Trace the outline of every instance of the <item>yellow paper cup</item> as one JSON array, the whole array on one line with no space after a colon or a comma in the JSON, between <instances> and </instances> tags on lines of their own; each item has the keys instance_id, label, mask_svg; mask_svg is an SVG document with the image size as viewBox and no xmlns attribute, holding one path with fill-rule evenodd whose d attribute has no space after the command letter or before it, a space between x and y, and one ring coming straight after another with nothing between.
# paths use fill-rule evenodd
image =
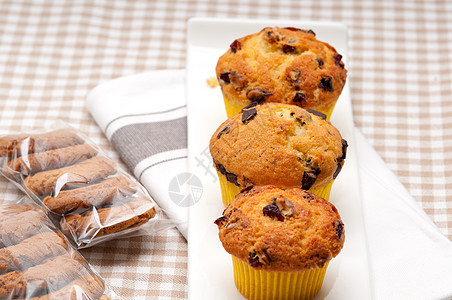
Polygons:
<instances>
[{"instance_id":1,"label":"yellow paper cup","mask_svg":"<svg viewBox=\"0 0 452 300\"><path fill-rule=\"evenodd\" d=\"M226 111L227 115L228 118L235 114L236 114L240 113L243 108L250 104L251 104L251 102L241 101L227 95L223 95L223 98ZM320 112L326 115L326 120L330 120L330 118L334 109L337 100L333 102L328 104L321 108L312 108L312 109Z\"/></svg>"},{"instance_id":2,"label":"yellow paper cup","mask_svg":"<svg viewBox=\"0 0 452 300\"><path fill-rule=\"evenodd\" d=\"M260 300L271 299L286 300L290 299L305 300L311 299L315 297L321 288L325 275L328 264L327 262L322 268L311 269L300 272L277 272L253 269L251 266L232 255L234 278L235 284L239 292L248 299L253 300Z\"/></svg>"},{"instance_id":3,"label":"yellow paper cup","mask_svg":"<svg viewBox=\"0 0 452 300\"><path fill-rule=\"evenodd\" d=\"M217 171L218 176L220 185L222 200L225 207L226 207L234 200L236 195L239 194L243 187L237 186L227 180L226 176ZM334 180L329 183L321 186L311 188L309 191L327 200L329 200L331 190Z\"/></svg>"}]
</instances>

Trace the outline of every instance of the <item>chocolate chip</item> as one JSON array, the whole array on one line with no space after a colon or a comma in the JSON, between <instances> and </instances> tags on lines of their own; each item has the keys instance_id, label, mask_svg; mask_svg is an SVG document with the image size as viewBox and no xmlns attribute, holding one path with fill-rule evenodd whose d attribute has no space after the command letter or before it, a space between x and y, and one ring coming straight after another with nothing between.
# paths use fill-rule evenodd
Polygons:
<instances>
[{"instance_id":1,"label":"chocolate chip","mask_svg":"<svg viewBox=\"0 0 452 300\"><path fill-rule=\"evenodd\" d=\"M216 168L221 174L226 175L227 173L227 172L224 166L221 164L214 163Z\"/></svg>"},{"instance_id":2,"label":"chocolate chip","mask_svg":"<svg viewBox=\"0 0 452 300\"><path fill-rule=\"evenodd\" d=\"M230 84L230 76L229 78L230 72L222 72L220 75L220 80L224 81L225 84Z\"/></svg>"},{"instance_id":3,"label":"chocolate chip","mask_svg":"<svg viewBox=\"0 0 452 300\"><path fill-rule=\"evenodd\" d=\"M257 115L257 111L256 108L252 108L250 109L244 110L242 114L242 123L245 123L251 120Z\"/></svg>"},{"instance_id":4,"label":"chocolate chip","mask_svg":"<svg viewBox=\"0 0 452 300\"><path fill-rule=\"evenodd\" d=\"M307 190L309 190L314 184L316 180L317 176L312 172L305 172L303 173L302 184L302 189Z\"/></svg>"},{"instance_id":5,"label":"chocolate chip","mask_svg":"<svg viewBox=\"0 0 452 300\"><path fill-rule=\"evenodd\" d=\"M287 29L293 31L301 31L301 29L293 27L285 27L282 29Z\"/></svg>"},{"instance_id":6,"label":"chocolate chip","mask_svg":"<svg viewBox=\"0 0 452 300\"><path fill-rule=\"evenodd\" d=\"M246 193L253 189L255 187L252 185L248 185L239 192L241 193Z\"/></svg>"},{"instance_id":7,"label":"chocolate chip","mask_svg":"<svg viewBox=\"0 0 452 300\"><path fill-rule=\"evenodd\" d=\"M242 108L241 112L243 112L245 110L249 109L258 105L258 103L254 102L251 103L243 108Z\"/></svg>"},{"instance_id":8,"label":"chocolate chip","mask_svg":"<svg viewBox=\"0 0 452 300\"><path fill-rule=\"evenodd\" d=\"M307 102L306 101L306 95L300 92L297 92L294 97L293 100L293 102L297 103L301 103L299 104L303 107L306 106Z\"/></svg>"},{"instance_id":9,"label":"chocolate chip","mask_svg":"<svg viewBox=\"0 0 452 300\"><path fill-rule=\"evenodd\" d=\"M237 175L230 173L226 173L226 179L230 182L237 186L239 186L238 182L237 181Z\"/></svg>"},{"instance_id":10,"label":"chocolate chip","mask_svg":"<svg viewBox=\"0 0 452 300\"><path fill-rule=\"evenodd\" d=\"M230 46L231 50L232 53L236 53L237 51L241 49L241 44L238 40L234 40L231 44Z\"/></svg>"},{"instance_id":11,"label":"chocolate chip","mask_svg":"<svg viewBox=\"0 0 452 300\"><path fill-rule=\"evenodd\" d=\"M291 53L295 52L296 47L286 44L285 43L282 47L283 52L286 53Z\"/></svg>"},{"instance_id":12,"label":"chocolate chip","mask_svg":"<svg viewBox=\"0 0 452 300\"><path fill-rule=\"evenodd\" d=\"M343 234L343 231L344 227L342 222L338 220L336 222L335 220L334 226L336 229L336 235L337 235L340 240Z\"/></svg>"},{"instance_id":13,"label":"chocolate chip","mask_svg":"<svg viewBox=\"0 0 452 300\"><path fill-rule=\"evenodd\" d=\"M321 68L324 64L323 60L319 59L316 59L316 60L318 63L319 68Z\"/></svg>"},{"instance_id":14,"label":"chocolate chip","mask_svg":"<svg viewBox=\"0 0 452 300\"><path fill-rule=\"evenodd\" d=\"M348 146L348 144L346 140L345 139L341 139L342 149L342 156L339 158L343 160L346 158L346 154Z\"/></svg>"},{"instance_id":15,"label":"chocolate chip","mask_svg":"<svg viewBox=\"0 0 452 300\"><path fill-rule=\"evenodd\" d=\"M226 216L222 216L218 218L214 221L214 224L218 225L216 226L221 226L227 221L228 217Z\"/></svg>"},{"instance_id":16,"label":"chocolate chip","mask_svg":"<svg viewBox=\"0 0 452 300\"><path fill-rule=\"evenodd\" d=\"M333 86L333 81L331 76L323 76L321 80L319 86L321 88L327 91L334 91Z\"/></svg>"},{"instance_id":17,"label":"chocolate chip","mask_svg":"<svg viewBox=\"0 0 452 300\"><path fill-rule=\"evenodd\" d=\"M219 131L217 135L217 139L219 139L223 134L227 134L229 132L230 128L230 123L227 124Z\"/></svg>"},{"instance_id":18,"label":"chocolate chip","mask_svg":"<svg viewBox=\"0 0 452 300\"><path fill-rule=\"evenodd\" d=\"M326 120L326 117L328 117L324 114L318 111L308 108L306 110L310 113L317 116L322 118L322 119Z\"/></svg>"},{"instance_id":19,"label":"chocolate chip","mask_svg":"<svg viewBox=\"0 0 452 300\"><path fill-rule=\"evenodd\" d=\"M340 60L342 59L342 55L341 54L337 54L334 56L333 57L336 65L341 66L339 67L344 68L344 63Z\"/></svg>"},{"instance_id":20,"label":"chocolate chip","mask_svg":"<svg viewBox=\"0 0 452 300\"><path fill-rule=\"evenodd\" d=\"M267 93L267 92L259 88L252 88L247 91L246 96L250 101L255 102L260 104L264 102L266 96L271 95L271 93Z\"/></svg>"},{"instance_id":21,"label":"chocolate chip","mask_svg":"<svg viewBox=\"0 0 452 300\"><path fill-rule=\"evenodd\" d=\"M316 36L316 33L311 29L310 29L306 32L312 34L315 36Z\"/></svg>"},{"instance_id":22,"label":"chocolate chip","mask_svg":"<svg viewBox=\"0 0 452 300\"><path fill-rule=\"evenodd\" d=\"M337 163L337 168L334 173L333 175L333 179L335 179L339 174L342 168L342 166L338 161Z\"/></svg>"},{"instance_id":23,"label":"chocolate chip","mask_svg":"<svg viewBox=\"0 0 452 300\"><path fill-rule=\"evenodd\" d=\"M251 267L259 267L263 265L264 264L259 261L259 257L257 255L256 251L252 251L254 252L249 253L249 263Z\"/></svg>"}]
</instances>

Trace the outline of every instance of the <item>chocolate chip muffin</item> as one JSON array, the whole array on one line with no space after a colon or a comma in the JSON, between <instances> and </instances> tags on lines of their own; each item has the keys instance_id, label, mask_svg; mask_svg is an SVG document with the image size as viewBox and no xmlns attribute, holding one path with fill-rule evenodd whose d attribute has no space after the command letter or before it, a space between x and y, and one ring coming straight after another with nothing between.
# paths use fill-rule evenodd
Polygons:
<instances>
[{"instance_id":1,"label":"chocolate chip muffin","mask_svg":"<svg viewBox=\"0 0 452 300\"><path fill-rule=\"evenodd\" d=\"M268 27L257 33L234 40L226 52L219 58L216 68L216 74L221 87L228 117L238 112L244 107L252 103L260 104L270 102L286 103L316 110L325 114L329 118L346 82L347 71L342 60L342 56L330 45L316 39L315 33L311 30L303 30L291 27L282 28L276 27Z\"/></svg>"},{"instance_id":2,"label":"chocolate chip muffin","mask_svg":"<svg viewBox=\"0 0 452 300\"><path fill-rule=\"evenodd\" d=\"M325 116L315 111L306 110L294 105L275 103L269 103L264 105L250 106L243 109L241 113L234 115L221 124L210 140L210 152L219 175L223 201L226 207L242 189L249 185L274 185L284 189L293 188L302 188L310 191L328 200L333 181L341 171L346 156L347 142L341 136L339 132L330 122L325 120Z\"/></svg>"},{"instance_id":3,"label":"chocolate chip muffin","mask_svg":"<svg viewBox=\"0 0 452 300\"><path fill-rule=\"evenodd\" d=\"M254 187L250 186L242 191L215 222L219 229L219 237L225 250L232 255L235 283L239 291L248 299L311 299L317 294L321 287L328 264L332 258L337 256L343 247L345 238L344 225L335 206L319 196L298 188L283 190L273 186Z\"/></svg>"}]
</instances>

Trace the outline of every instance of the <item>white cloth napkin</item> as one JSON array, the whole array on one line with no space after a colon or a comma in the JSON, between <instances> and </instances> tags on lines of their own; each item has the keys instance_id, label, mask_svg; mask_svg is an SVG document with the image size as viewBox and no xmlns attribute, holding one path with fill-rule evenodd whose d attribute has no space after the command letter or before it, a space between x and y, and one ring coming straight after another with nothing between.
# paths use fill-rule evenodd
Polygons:
<instances>
[{"instance_id":1,"label":"white cloth napkin","mask_svg":"<svg viewBox=\"0 0 452 300\"><path fill-rule=\"evenodd\" d=\"M452 242L440 233L438 229L401 184L358 130L355 129L363 203L373 294L375 299L452 299ZM154 198L170 217L179 221L179 228L186 237L187 208L179 205L174 196L178 191L174 189L174 181L177 175L188 171L186 140L186 120L184 74L184 70L167 70L149 72L117 79L98 86L87 97L87 107L98 124L118 151L125 162Z\"/></svg>"}]
</instances>

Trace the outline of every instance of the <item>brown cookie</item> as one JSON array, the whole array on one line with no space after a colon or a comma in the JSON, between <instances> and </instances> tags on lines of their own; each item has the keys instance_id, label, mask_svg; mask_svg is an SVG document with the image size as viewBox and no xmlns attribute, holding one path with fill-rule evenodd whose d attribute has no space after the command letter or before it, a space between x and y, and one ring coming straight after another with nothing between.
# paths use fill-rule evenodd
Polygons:
<instances>
[{"instance_id":1,"label":"brown cookie","mask_svg":"<svg viewBox=\"0 0 452 300\"><path fill-rule=\"evenodd\" d=\"M48 293L48 290L55 290L64 286L78 276L80 271L83 269L83 260L79 255L75 253L69 253L49 259L43 263L30 268L21 273L14 271L1 275L0 276L0 297L32 297L44 293Z\"/></svg>"},{"instance_id":2,"label":"brown cookie","mask_svg":"<svg viewBox=\"0 0 452 300\"><path fill-rule=\"evenodd\" d=\"M105 290L105 285L99 277L91 275L85 275L76 279L65 286L59 290L48 294L28 299L29 300L65 300L69 299L73 300L80 299L110 299L103 294Z\"/></svg>"},{"instance_id":3,"label":"brown cookie","mask_svg":"<svg viewBox=\"0 0 452 300\"><path fill-rule=\"evenodd\" d=\"M76 164L59 169L58 169L39 172L26 178L24 182L27 187L33 192L38 195L46 195L66 189L79 187L102 179L108 176L116 173L115 163L111 160L105 157L97 156Z\"/></svg>"},{"instance_id":4,"label":"brown cookie","mask_svg":"<svg viewBox=\"0 0 452 300\"><path fill-rule=\"evenodd\" d=\"M47 258L56 256L65 253L67 248L67 243L65 239L55 232L42 232L28 238L16 245L0 249L0 273L4 273L16 270L21 271L35 265L39 264Z\"/></svg>"},{"instance_id":5,"label":"brown cookie","mask_svg":"<svg viewBox=\"0 0 452 300\"><path fill-rule=\"evenodd\" d=\"M2 219L0 222L0 247L6 247L14 245L20 242L34 234L40 230L45 224L45 217L42 211L36 210L26 210L22 212L17 213L4 219L2 214Z\"/></svg>"},{"instance_id":6,"label":"brown cookie","mask_svg":"<svg viewBox=\"0 0 452 300\"><path fill-rule=\"evenodd\" d=\"M75 236L79 240L96 238L113 233L122 231L131 228L139 226L147 222L156 215L155 205L152 201L146 198L136 198L131 201L118 206L90 210L82 214L65 215L61 221L61 226L62 230Z\"/></svg>"},{"instance_id":7,"label":"brown cookie","mask_svg":"<svg viewBox=\"0 0 452 300\"><path fill-rule=\"evenodd\" d=\"M85 209L94 206L101 206L111 202L118 197L122 198L127 195L130 195L136 192L135 184L124 176L119 176L117 177L113 177L96 184L90 185L76 189L61 191L55 196L48 196L43 199L43 203L50 211L57 213L67 213L77 209Z\"/></svg>"},{"instance_id":8,"label":"brown cookie","mask_svg":"<svg viewBox=\"0 0 452 300\"><path fill-rule=\"evenodd\" d=\"M8 162L8 167L14 171L19 172L23 175L27 175L42 171L59 168L77 163L90 158L97 154L97 150L91 146L86 144L81 144L73 146L51 150L43 152L31 154L14 159Z\"/></svg>"},{"instance_id":9,"label":"brown cookie","mask_svg":"<svg viewBox=\"0 0 452 300\"><path fill-rule=\"evenodd\" d=\"M84 140L71 129L61 129L45 133L27 136L25 135L0 137L0 156L13 156L17 157L34 153L42 152L54 149L62 148L84 143Z\"/></svg>"}]
</instances>

